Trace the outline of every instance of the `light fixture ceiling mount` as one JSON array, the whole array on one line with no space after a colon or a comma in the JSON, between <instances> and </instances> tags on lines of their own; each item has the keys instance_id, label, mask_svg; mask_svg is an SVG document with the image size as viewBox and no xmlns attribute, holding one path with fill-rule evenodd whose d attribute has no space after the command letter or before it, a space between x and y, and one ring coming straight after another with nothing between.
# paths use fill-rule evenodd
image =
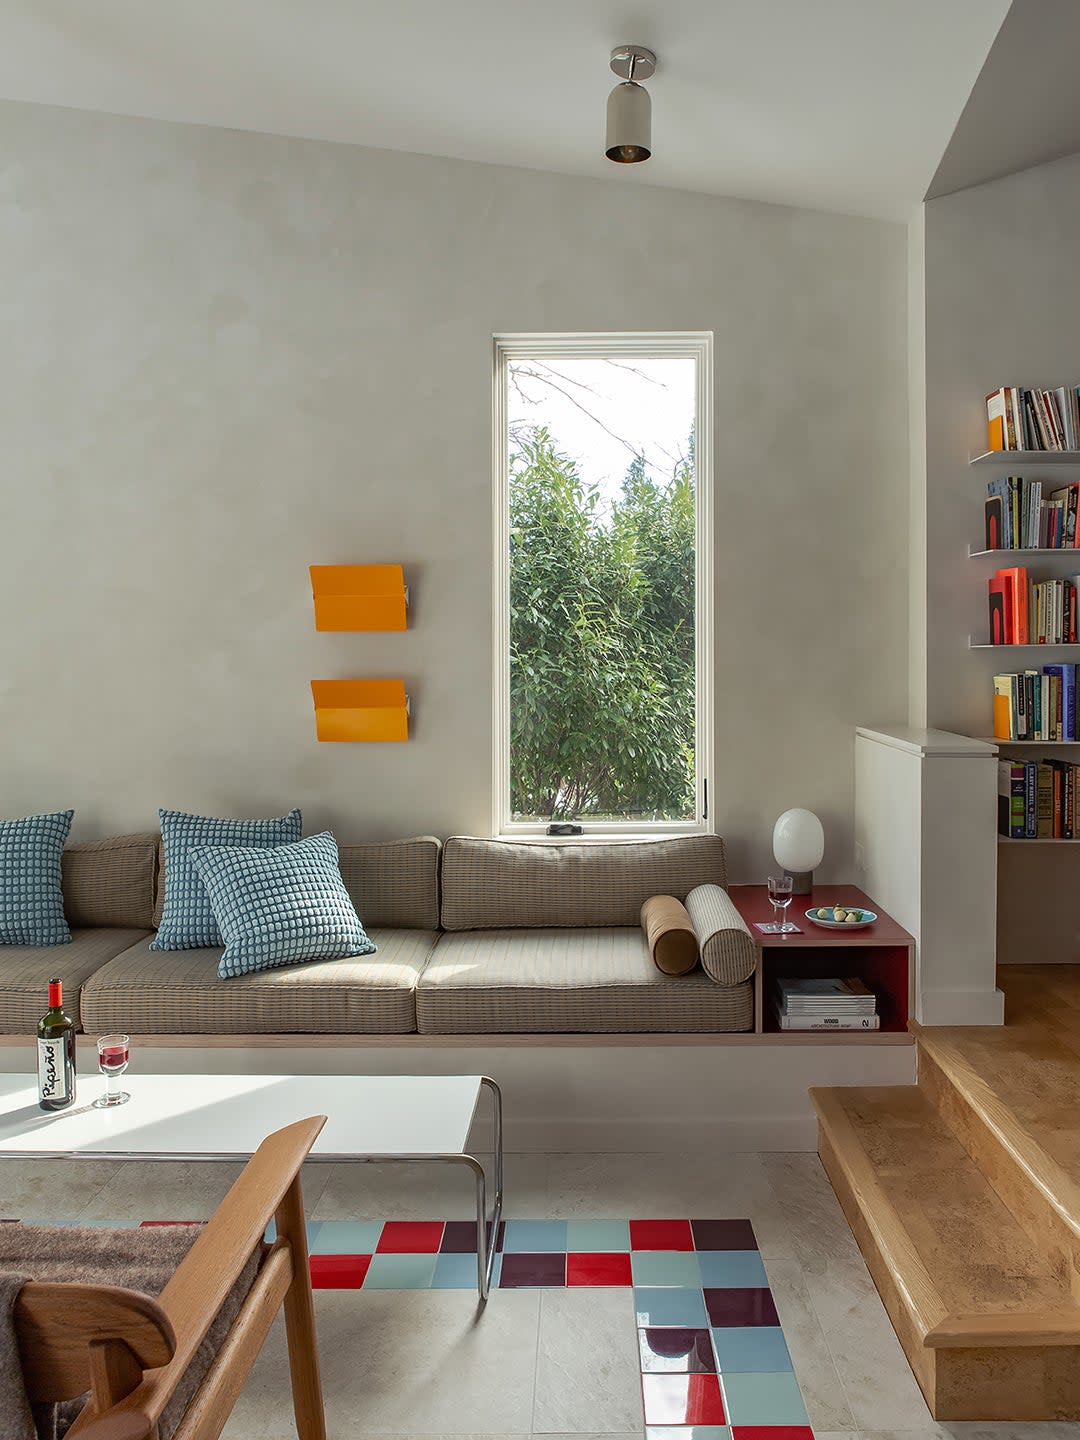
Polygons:
<instances>
[{"instance_id":1,"label":"light fixture ceiling mount","mask_svg":"<svg viewBox=\"0 0 1080 1440\"><path fill-rule=\"evenodd\" d=\"M608 98L605 155L614 162L624 164L640 163L651 157L651 102L649 94L640 82L648 79L655 73L657 62L655 53L645 47L634 45L619 45L610 54L610 68L623 82L615 87Z\"/></svg>"}]
</instances>

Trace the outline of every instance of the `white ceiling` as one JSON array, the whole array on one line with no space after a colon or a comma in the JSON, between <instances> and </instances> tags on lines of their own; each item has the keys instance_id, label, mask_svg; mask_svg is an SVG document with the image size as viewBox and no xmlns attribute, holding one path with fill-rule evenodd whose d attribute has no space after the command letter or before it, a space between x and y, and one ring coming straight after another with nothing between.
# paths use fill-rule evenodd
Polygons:
<instances>
[{"instance_id":1,"label":"white ceiling","mask_svg":"<svg viewBox=\"0 0 1080 1440\"><path fill-rule=\"evenodd\" d=\"M0 0L0 96L87 109L361 144L894 218L905 218L922 199L1009 5L1008 0L175 0ZM652 83L655 156L643 166L615 167L602 154L604 104L614 79L606 66L611 47L626 41L655 48L660 64Z\"/></svg>"}]
</instances>

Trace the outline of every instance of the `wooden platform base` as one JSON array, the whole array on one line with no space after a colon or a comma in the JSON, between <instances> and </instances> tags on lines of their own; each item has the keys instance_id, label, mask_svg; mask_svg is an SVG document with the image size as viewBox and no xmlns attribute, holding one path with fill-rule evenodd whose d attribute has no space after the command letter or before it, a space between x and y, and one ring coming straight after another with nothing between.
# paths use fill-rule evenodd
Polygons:
<instances>
[{"instance_id":1,"label":"wooden platform base","mask_svg":"<svg viewBox=\"0 0 1080 1440\"><path fill-rule=\"evenodd\" d=\"M1005 1028L917 1028L919 1085L812 1090L819 1121L819 1152L927 1401L936 1420L1080 1420L1080 967L1011 967L1001 975L1007 998Z\"/></svg>"}]
</instances>

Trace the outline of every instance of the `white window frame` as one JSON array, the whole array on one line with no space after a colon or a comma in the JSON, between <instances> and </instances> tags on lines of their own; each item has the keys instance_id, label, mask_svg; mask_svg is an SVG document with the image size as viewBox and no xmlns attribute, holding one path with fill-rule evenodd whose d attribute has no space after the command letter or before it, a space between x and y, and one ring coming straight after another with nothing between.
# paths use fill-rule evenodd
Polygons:
<instances>
[{"instance_id":1,"label":"white window frame","mask_svg":"<svg viewBox=\"0 0 1080 1440\"><path fill-rule=\"evenodd\" d=\"M715 788L713 778L714 693L712 492L713 488L713 335L712 331L561 334L500 334L494 336L493 436L494 511L493 800L492 834L500 837L546 836L548 821L513 821L510 806L510 619L509 446L506 396L509 361L524 358L555 360L610 355L687 358L696 360L695 433L696 478L695 591L696 707L695 818L684 821L578 821L585 836L656 836L715 832Z\"/></svg>"}]
</instances>

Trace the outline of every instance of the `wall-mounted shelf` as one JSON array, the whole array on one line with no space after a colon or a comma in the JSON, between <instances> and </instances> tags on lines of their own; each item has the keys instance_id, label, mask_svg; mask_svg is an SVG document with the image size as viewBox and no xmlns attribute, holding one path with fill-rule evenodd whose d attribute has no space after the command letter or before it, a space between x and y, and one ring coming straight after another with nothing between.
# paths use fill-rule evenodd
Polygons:
<instances>
[{"instance_id":1,"label":"wall-mounted shelf","mask_svg":"<svg viewBox=\"0 0 1080 1440\"><path fill-rule=\"evenodd\" d=\"M1080 747L1080 740L1066 740L1005 739L998 737L974 737L985 741L985 743L999 746L1019 747L1028 746L1045 748Z\"/></svg>"},{"instance_id":2,"label":"wall-mounted shelf","mask_svg":"<svg viewBox=\"0 0 1080 1440\"><path fill-rule=\"evenodd\" d=\"M998 843L1008 845L1080 845L1080 839L1070 839L1058 837L1048 838L1021 838L998 835Z\"/></svg>"},{"instance_id":3,"label":"wall-mounted shelf","mask_svg":"<svg viewBox=\"0 0 1080 1440\"><path fill-rule=\"evenodd\" d=\"M992 644L988 642L979 642L969 635L969 649L978 650L1010 651L1025 650L1035 650L1047 653L1054 653L1064 651L1080 651L1080 642L1064 642L1046 643L1030 642L1021 644L1015 643Z\"/></svg>"},{"instance_id":4,"label":"wall-mounted shelf","mask_svg":"<svg viewBox=\"0 0 1080 1440\"><path fill-rule=\"evenodd\" d=\"M983 549L973 550L969 543L968 552L968 558L978 558L1008 556L1029 556L1070 557L1080 567L1080 549L1072 546L1066 547L1040 548L1001 548L990 550Z\"/></svg>"},{"instance_id":5,"label":"wall-mounted shelf","mask_svg":"<svg viewBox=\"0 0 1080 1440\"><path fill-rule=\"evenodd\" d=\"M1023 464L1030 465L1080 465L1080 451L1051 451L1009 450L972 453L969 458L969 465L992 465L999 466Z\"/></svg>"},{"instance_id":6,"label":"wall-mounted shelf","mask_svg":"<svg viewBox=\"0 0 1080 1440\"><path fill-rule=\"evenodd\" d=\"M403 569L399 564L381 565L312 565L310 571L317 631L404 631L407 627L408 588L404 584Z\"/></svg>"},{"instance_id":7,"label":"wall-mounted shelf","mask_svg":"<svg viewBox=\"0 0 1080 1440\"><path fill-rule=\"evenodd\" d=\"M375 679L371 680L312 680L311 687L315 709L317 738L321 741L346 742L402 742L408 740L411 705L402 680Z\"/></svg>"}]
</instances>

